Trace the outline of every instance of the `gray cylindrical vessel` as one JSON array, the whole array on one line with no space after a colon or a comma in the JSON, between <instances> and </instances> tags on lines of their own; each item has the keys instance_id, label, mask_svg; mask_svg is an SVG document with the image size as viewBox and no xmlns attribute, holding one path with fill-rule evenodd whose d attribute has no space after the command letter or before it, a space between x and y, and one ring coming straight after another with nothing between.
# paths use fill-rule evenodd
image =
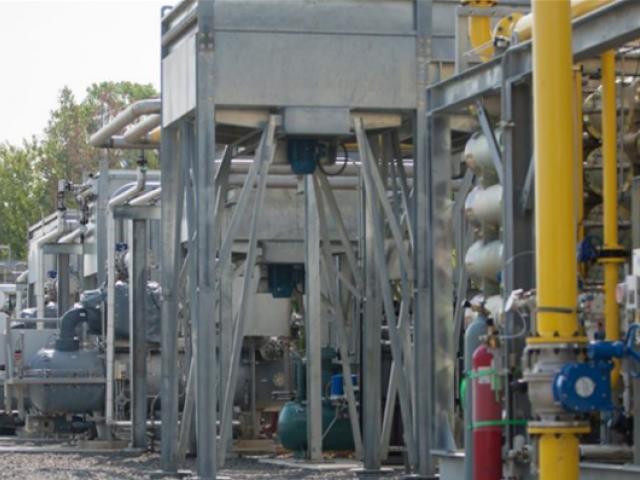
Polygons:
<instances>
[{"instance_id":1,"label":"gray cylindrical vessel","mask_svg":"<svg viewBox=\"0 0 640 480\"><path fill-rule=\"evenodd\" d=\"M104 408L105 385L101 383L81 383L83 379L104 378L104 358L95 350L62 351L48 348L43 348L29 359L24 369L24 378L48 378L57 380L70 378L76 380L76 383L55 383L33 384L29 385L29 397L34 408L42 414L49 415L90 413Z\"/></svg>"}]
</instances>

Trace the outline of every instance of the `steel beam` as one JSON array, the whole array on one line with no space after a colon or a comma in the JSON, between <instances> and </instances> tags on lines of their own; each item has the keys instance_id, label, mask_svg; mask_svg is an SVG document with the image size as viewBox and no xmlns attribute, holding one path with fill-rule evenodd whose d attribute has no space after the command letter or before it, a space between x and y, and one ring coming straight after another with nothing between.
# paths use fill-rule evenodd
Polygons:
<instances>
[{"instance_id":1,"label":"steel beam","mask_svg":"<svg viewBox=\"0 0 640 480\"><path fill-rule=\"evenodd\" d=\"M378 206L387 204L385 211L389 226L393 225L392 232L396 229L399 236L399 228L383 189L375 179L381 180L367 139L361 124L356 118L355 126L358 143L363 165L368 214L373 218L372 227L372 242L367 245L367 249L373 249L374 260L376 264L378 287L381 292L391 345L393 360L404 367L405 361L403 353L403 345L398 334L398 324L386 259L383 228L383 217ZM403 430L409 466L413 468L416 462L414 437L412 429L413 421L412 404L409 391L408 372L403 368L398 370L398 391L404 428ZM407 269L411 267L408 255L405 251L406 259L406 266L401 264L403 282L407 282ZM404 248L404 241L400 236L400 242L396 241L396 247L399 251ZM409 296L402 296L405 304L409 301Z\"/></svg>"},{"instance_id":2,"label":"steel beam","mask_svg":"<svg viewBox=\"0 0 640 480\"><path fill-rule=\"evenodd\" d=\"M498 91L504 81L530 75L532 67L531 54L531 41L510 48L504 54L476 67L470 69L431 86L429 110L433 112L453 109L469 103L482 96ZM573 21L573 45L574 61L578 62L640 37L640 2L633 0L620 0ZM517 58L509 72L503 72L503 60L507 57Z\"/></svg>"},{"instance_id":3,"label":"steel beam","mask_svg":"<svg viewBox=\"0 0 640 480\"><path fill-rule=\"evenodd\" d=\"M131 446L135 448L146 448L147 443L146 432L147 408L147 376L146 361L147 353L146 320L147 278L147 220L133 220L130 233L131 262L130 269L129 294L130 370L131 408Z\"/></svg>"},{"instance_id":4,"label":"steel beam","mask_svg":"<svg viewBox=\"0 0 640 480\"><path fill-rule=\"evenodd\" d=\"M487 113L481 101L480 100L476 102L476 107L477 115L481 130L487 140L491 154L492 163L496 171L499 183L502 184L504 175L502 165L502 156L500 148L493 131L492 127L491 127Z\"/></svg>"},{"instance_id":5,"label":"steel beam","mask_svg":"<svg viewBox=\"0 0 640 480\"><path fill-rule=\"evenodd\" d=\"M316 195L315 200L318 211L318 223L320 234L322 259L325 268L323 276L335 314L335 323L337 331L344 390L347 400L350 420L354 442L356 458L362 458L362 440L355 394L353 386L345 316L336 284L334 282L338 275L337 269L332 256L326 218L326 213L321 193L320 178L325 175L317 171L314 178L316 187L306 193Z\"/></svg>"},{"instance_id":6,"label":"steel beam","mask_svg":"<svg viewBox=\"0 0 640 480\"><path fill-rule=\"evenodd\" d=\"M49 254L58 255L62 254L71 255L84 255L84 245L80 244L66 243L63 244L59 243L47 243L42 246L42 254Z\"/></svg>"},{"instance_id":7,"label":"steel beam","mask_svg":"<svg viewBox=\"0 0 640 480\"><path fill-rule=\"evenodd\" d=\"M233 340L229 362L229 369L225 385L224 402L222 406L221 437L222 446L219 450L219 462L223 464L227 441L231 433L231 420L241 354L244 337L245 324L249 306L257 289L259 277L255 272L257 253L257 227L265 198L268 169L274 158L276 145L275 138L275 130L276 122L273 116L265 130L265 136L263 147L260 151L260 157L255 160L258 165L258 176L255 202L251 217L249 245L244 267L244 275L241 293L240 307L237 318L233 326ZM245 212L239 212L240 216Z\"/></svg>"},{"instance_id":8,"label":"steel beam","mask_svg":"<svg viewBox=\"0 0 640 480\"><path fill-rule=\"evenodd\" d=\"M351 275L358 289L362 286L363 282L356 255L353 249L344 221L334 194L330 184L325 175L317 175L318 183L318 187L324 196L329 212L334 220L339 238L343 247Z\"/></svg>"}]
</instances>

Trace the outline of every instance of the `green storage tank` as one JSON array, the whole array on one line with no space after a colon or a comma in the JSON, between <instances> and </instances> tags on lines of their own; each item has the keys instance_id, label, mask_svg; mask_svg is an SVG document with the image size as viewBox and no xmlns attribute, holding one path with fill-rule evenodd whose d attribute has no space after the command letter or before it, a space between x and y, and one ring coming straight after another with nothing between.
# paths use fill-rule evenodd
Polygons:
<instances>
[{"instance_id":1,"label":"green storage tank","mask_svg":"<svg viewBox=\"0 0 640 480\"><path fill-rule=\"evenodd\" d=\"M307 451L307 405L297 402L287 402L279 413L277 429L278 436L283 446L287 449L295 451ZM340 418L334 421L336 414L335 408L328 402L323 402L323 432L330 428L324 437L322 446L323 450L332 451L354 450L353 437L349 418L346 411L339 413Z\"/></svg>"}]
</instances>

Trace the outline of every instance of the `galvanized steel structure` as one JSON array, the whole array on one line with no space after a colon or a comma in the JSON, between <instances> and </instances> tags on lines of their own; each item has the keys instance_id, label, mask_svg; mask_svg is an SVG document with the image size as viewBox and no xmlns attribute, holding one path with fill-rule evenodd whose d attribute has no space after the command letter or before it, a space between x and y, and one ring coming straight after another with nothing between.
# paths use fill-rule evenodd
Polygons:
<instances>
[{"instance_id":1,"label":"galvanized steel structure","mask_svg":"<svg viewBox=\"0 0 640 480\"><path fill-rule=\"evenodd\" d=\"M449 388L435 399L436 371L452 367L446 355L441 358L445 367L438 369L434 353L436 337L450 355L453 338L445 323L434 321L436 298L450 298L451 281L433 268L433 252L447 243L446 219L437 223L438 200L447 194L442 172L428 167L429 152L447 148L448 138L439 145L427 138L426 87L453 63L453 2L425 0L379 1L333 0L324 2L272 0L185 0L162 16L162 223L163 227L162 396L162 468L174 472L182 455L195 404L199 477L212 478L223 459L229 436L233 387L245 320L242 306L234 323L224 293L231 250L241 220L253 207L244 270L251 273L257 257L256 227L272 164L281 139L302 137L355 139L360 165L361 235L355 244L347 235L330 183L323 173L308 174L301 185L306 199L305 298L306 351L308 366L308 457L321 459L320 350L322 318L321 291L326 292L336 319L343 373L349 379L350 353L344 326L350 314L343 311L332 280L339 277L360 306L352 320L362 324L362 444L356 403L350 381L345 384L357 453L362 455L365 470L378 470L387 449L396 396L400 402L409 467L423 476L434 473L431 448L446 441L453 398ZM179 413L176 361L177 275L182 267L180 231L185 196L188 231L189 278L195 357L183 413ZM254 155L226 230L221 227L220 212L228 194L230 161L240 152ZM393 361L384 420L382 407L381 348L383 311L387 321ZM401 307L396 314L386 255L390 243L397 257ZM414 157L413 190L405 174L401 143L410 138ZM255 290L256 277L245 273L241 306ZM333 258L337 253L346 259L346 274L335 270ZM335 240L329 235L328 213L335 219ZM225 144L221 163L215 164L216 147ZM216 431L217 419L220 426L220 446ZM445 328L438 337L438 322Z\"/></svg>"}]
</instances>

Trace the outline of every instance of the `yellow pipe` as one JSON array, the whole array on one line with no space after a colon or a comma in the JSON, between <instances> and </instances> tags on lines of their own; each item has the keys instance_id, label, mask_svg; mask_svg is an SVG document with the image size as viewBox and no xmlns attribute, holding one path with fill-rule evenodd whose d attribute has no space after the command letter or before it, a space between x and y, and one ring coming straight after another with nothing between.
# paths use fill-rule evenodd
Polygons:
<instances>
[{"instance_id":1,"label":"yellow pipe","mask_svg":"<svg viewBox=\"0 0 640 480\"><path fill-rule=\"evenodd\" d=\"M575 83L574 87L575 93L575 122L576 126L575 133L576 165L577 210L577 215L578 227L577 231L578 241L584 240L584 159L583 136L583 109L582 86L582 67L579 65L574 68L574 77Z\"/></svg>"},{"instance_id":2,"label":"yellow pipe","mask_svg":"<svg viewBox=\"0 0 640 480\"><path fill-rule=\"evenodd\" d=\"M494 54L493 40L491 24L491 18L487 16L470 16L468 19L468 32L471 45L483 62L488 61ZM496 4L496 0L462 0L463 5L479 9L492 7Z\"/></svg>"},{"instance_id":3,"label":"yellow pipe","mask_svg":"<svg viewBox=\"0 0 640 480\"><path fill-rule=\"evenodd\" d=\"M615 0L571 0L571 18L573 19L586 14L603 6L613 2ZM519 42L525 41L531 38L533 19L533 14L529 14L522 17L517 23L514 30Z\"/></svg>"},{"instance_id":4,"label":"yellow pipe","mask_svg":"<svg viewBox=\"0 0 640 480\"><path fill-rule=\"evenodd\" d=\"M538 302L537 329L542 341L558 342L570 338L574 340L579 332L576 309L577 300L576 215L576 194L573 141L574 137L572 63L570 13L568 0L551 1L535 0L533 4L534 15L545 20L534 25L534 41L533 50L535 170L536 174L535 193L537 297Z\"/></svg>"},{"instance_id":5,"label":"yellow pipe","mask_svg":"<svg viewBox=\"0 0 640 480\"><path fill-rule=\"evenodd\" d=\"M533 0L533 18L543 20L533 22L533 72L535 181L536 275L538 312L536 318L538 337L529 338L528 343L559 344L557 348L563 348L562 343L582 341L576 310L578 293L577 284L578 267L575 252L577 240L576 178L574 118L575 110L574 82L572 70L571 29L571 10L569 0ZM531 425L528 433L538 436L539 476L540 480L579 480L579 444L577 434L584 432L584 427L575 430L551 423L537 428Z\"/></svg>"},{"instance_id":6,"label":"yellow pipe","mask_svg":"<svg viewBox=\"0 0 640 480\"><path fill-rule=\"evenodd\" d=\"M540 479L553 480L579 479L579 443L578 436L573 432L568 433L546 432L540 436L538 445L539 453L539 465Z\"/></svg>"},{"instance_id":7,"label":"yellow pipe","mask_svg":"<svg viewBox=\"0 0 640 480\"><path fill-rule=\"evenodd\" d=\"M603 245L604 251L620 250L618 238L617 171L617 138L616 69L615 51L611 50L602 54L601 58L602 66L602 140L603 162L603 182L604 240ZM606 256L601 259L604 269L605 317L605 335L607 340L618 340L620 336L619 310L616 298L616 289L618 281L618 269L622 259L615 256ZM619 377L620 363L616 360L612 374L612 386L617 386Z\"/></svg>"},{"instance_id":8,"label":"yellow pipe","mask_svg":"<svg viewBox=\"0 0 640 480\"><path fill-rule=\"evenodd\" d=\"M150 132L147 136L150 142L159 144L161 140L161 126L158 126Z\"/></svg>"}]
</instances>

